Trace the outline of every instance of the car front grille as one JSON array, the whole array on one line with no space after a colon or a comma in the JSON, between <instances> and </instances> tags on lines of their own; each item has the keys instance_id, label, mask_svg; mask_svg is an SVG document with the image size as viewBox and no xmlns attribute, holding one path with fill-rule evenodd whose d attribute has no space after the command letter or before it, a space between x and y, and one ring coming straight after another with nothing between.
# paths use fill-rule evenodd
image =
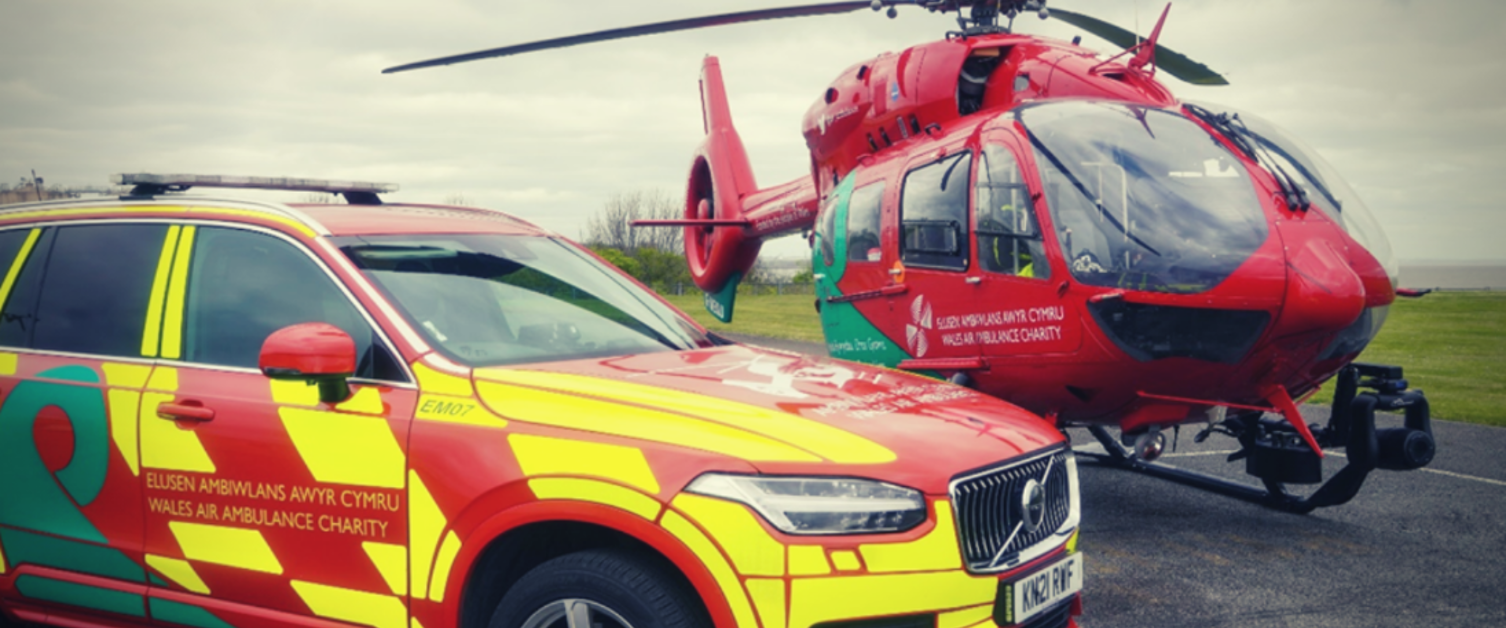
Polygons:
<instances>
[{"instance_id":1,"label":"car front grille","mask_svg":"<svg viewBox=\"0 0 1506 628\"><path fill-rule=\"evenodd\" d=\"M995 572L1012 567L1042 554L1054 544L1044 543L1056 535L1069 533L1077 520L1074 502L1075 466L1070 450L1065 448L954 479L950 490L964 557L971 572ZM1033 483L1043 489L1040 522L1032 531L1026 519L1025 491Z\"/></svg>"}]
</instances>

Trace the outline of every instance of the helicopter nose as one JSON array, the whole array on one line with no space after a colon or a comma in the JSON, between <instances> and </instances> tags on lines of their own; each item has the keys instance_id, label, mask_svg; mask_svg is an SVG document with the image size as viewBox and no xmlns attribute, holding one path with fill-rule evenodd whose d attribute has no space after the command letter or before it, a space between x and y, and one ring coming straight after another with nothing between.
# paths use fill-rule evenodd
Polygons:
<instances>
[{"instance_id":1,"label":"helicopter nose","mask_svg":"<svg viewBox=\"0 0 1506 628\"><path fill-rule=\"evenodd\" d=\"M1325 239L1310 239L1288 252L1287 267L1287 287L1284 306L1278 320L1279 334L1283 336L1311 332L1344 330L1359 317L1365 306L1365 290L1362 280L1351 267L1345 255L1335 250Z\"/></svg>"}]
</instances>

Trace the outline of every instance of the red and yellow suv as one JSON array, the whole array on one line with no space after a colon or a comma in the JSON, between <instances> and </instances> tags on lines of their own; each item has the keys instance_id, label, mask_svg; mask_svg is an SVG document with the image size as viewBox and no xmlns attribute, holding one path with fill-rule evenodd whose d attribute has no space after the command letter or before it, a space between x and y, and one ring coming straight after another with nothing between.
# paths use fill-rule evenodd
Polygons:
<instances>
[{"instance_id":1,"label":"red and yellow suv","mask_svg":"<svg viewBox=\"0 0 1506 628\"><path fill-rule=\"evenodd\" d=\"M277 628L930 628L1071 626L1079 608L1083 561L1075 549L1079 511L1074 458L1061 433L1039 417L965 388L890 370L747 347L720 340L582 247L507 214L475 208L381 204L377 185L278 179L125 175L135 190L123 197L0 207L0 608L9 619L64 627ZM173 192L208 185L340 192L350 204L296 205L188 197Z\"/></svg>"}]
</instances>

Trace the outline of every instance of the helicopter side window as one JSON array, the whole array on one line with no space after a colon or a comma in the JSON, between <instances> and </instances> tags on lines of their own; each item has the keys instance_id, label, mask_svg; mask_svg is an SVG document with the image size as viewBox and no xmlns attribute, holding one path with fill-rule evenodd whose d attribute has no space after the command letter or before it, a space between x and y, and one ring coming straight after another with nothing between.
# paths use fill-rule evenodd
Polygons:
<instances>
[{"instance_id":1,"label":"helicopter side window","mask_svg":"<svg viewBox=\"0 0 1506 628\"><path fill-rule=\"evenodd\" d=\"M967 268L968 186L972 161L970 152L964 152L911 170L904 178L900 210L902 231L902 259L906 264L959 270Z\"/></svg>"},{"instance_id":2,"label":"helicopter side window","mask_svg":"<svg viewBox=\"0 0 1506 628\"><path fill-rule=\"evenodd\" d=\"M975 190L977 223L975 229L980 264L985 271L1041 279L1050 278L1050 267L1046 260L1042 235L1035 217L1029 191L1013 153L1000 144L987 144L980 155L980 164Z\"/></svg>"},{"instance_id":3,"label":"helicopter side window","mask_svg":"<svg viewBox=\"0 0 1506 628\"><path fill-rule=\"evenodd\" d=\"M880 227L882 202L884 191L884 181L879 181L856 189L852 194L847 215L847 259L851 261L876 262L881 260Z\"/></svg>"},{"instance_id":4,"label":"helicopter side window","mask_svg":"<svg viewBox=\"0 0 1506 628\"><path fill-rule=\"evenodd\" d=\"M832 266L835 261L835 218L838 207L838 196L834 194L822 208L815 226L816 243L825 266Z\"/></svg>"}]
</instances>

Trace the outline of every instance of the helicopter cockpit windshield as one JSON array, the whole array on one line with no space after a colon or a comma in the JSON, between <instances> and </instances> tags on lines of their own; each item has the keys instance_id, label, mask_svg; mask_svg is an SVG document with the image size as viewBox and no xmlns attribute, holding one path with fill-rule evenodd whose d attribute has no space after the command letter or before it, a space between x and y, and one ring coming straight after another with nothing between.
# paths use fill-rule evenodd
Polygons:
<instances>
[{"instance_id":1,"label":"helicopter cockpit windshield","mask_svg":"<svg viewBox=\"0 0 1506 628\"><path fill-rule=\"evenodd\" d=\"M1264 242L1269 230L1249 176L1238 160L1192 121L1175 112L1119 103L1077 101L1028 105L1017 111L1035 152L1057 238L1073 276L1085 284L1170 293L1193 293L1208 290L1226 278Z\"/></svg>"},{"instance_id":2,"label":"helicopter cockpit windshield","mask_svg":"<svg viewBox=\"0 0 1506 628\"><path fill-rule=\"evenodd\" d=\"M1310 201L1331 216L1337 215L1338 223L1383 265L1395 285L1399 270L1389 241L1376 218L1355 192L1329 163L1302 141L1265 119L1251 113L1222 105L1200 102L1187 102L1188 110L1195 115L1224 114L1234 115L1240 124L1236 128L1256 143L1304 188Z\"/></svg>"}]
</instances>

